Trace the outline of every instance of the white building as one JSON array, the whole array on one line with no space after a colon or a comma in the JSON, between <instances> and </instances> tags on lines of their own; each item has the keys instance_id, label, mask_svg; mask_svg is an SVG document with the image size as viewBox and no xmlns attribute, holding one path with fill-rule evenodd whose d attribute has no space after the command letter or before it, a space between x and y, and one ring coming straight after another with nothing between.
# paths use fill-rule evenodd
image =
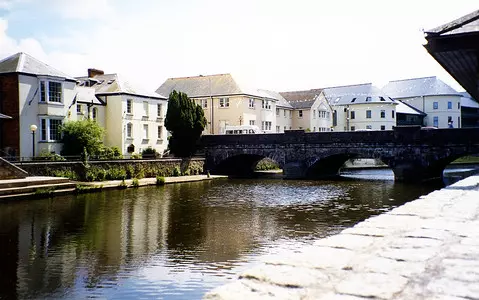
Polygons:
<instances>
[{"instance_id":1,"label":"white building","mask_svg":"<svg viewBox=\"0 0 479 300\"><path fill-rule=\"evenodd\" d=\"M423 126L431 126L439 128L447 128L451 126L458 128L462 127L461 112L461 94L439 79L435 76L431 77L417 78L391 81L382 88L383 92L396 100L401 101L425 113Z\"/></svg>"},{"instance_id":2,"label":"white building","mask_svg":"<svg viewBox=\"0 0 479 300\"><path fill-rule=\"evenodd\" d=\"M13 118L1 121L1 148L3 156L31 157L44 151L60 153L62 146L60 142L61 136L59 129L60 125L66 120L76 120L76 107L75 102L76 88L76 80L62 72L24 53L17 53L0 61L0 96L3 113ZM31 125L38 127L32 134Z\"/></svg>"},{"instance_id":3,"label":"white building","mask_svg":"<svg viewBox=\"0 0 479 300\"><path fill-rule=\"evenodd\" d=\"M88 77L78 77L78 86L93 88L99 105L95 105L89 110L89 104L79 100L78 105L82 107L78 108L78 114L88 114L99 122L106 129L105 140L105 145L118 147L125 156L135 153L141 153L144 149L153 148L159 153L163 153L168 144L167 133L164 123L167 107L167 98L154 92L145 91L131 84L118 74L104 74L102 70L88 69Z\"/></svg>"}]
</instances>

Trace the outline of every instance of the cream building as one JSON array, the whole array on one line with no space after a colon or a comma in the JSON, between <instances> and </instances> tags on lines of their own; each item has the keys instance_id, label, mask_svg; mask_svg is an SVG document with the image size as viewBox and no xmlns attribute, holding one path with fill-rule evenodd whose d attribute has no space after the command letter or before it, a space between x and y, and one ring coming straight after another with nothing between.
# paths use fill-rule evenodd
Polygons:
<instances>
[{"instance_id":1,"label":"cream building","mask_svg":"<svg viewBox=\"0 0 479 300\"><path fill-rule=\"evenodd\" d=\"M324 96L322 89L313 89L304 91L282 92L281 95L292 105L294 109L292 113L293 125L293 129L301 129L313 132L320 132L331 131L332 123L332 111L331 107Z\"/></svg>"},{"instance_id":2,"label":"cream building","mask_svg":"<svg viewBox=\"0 0 479 300\"><path fill-rule=\"evenodd\" d=\"M391 81L382 88L383 92L394 99L405 103L425 113L423 126L431 126L439 128L447 128L451 126L458 128L462 127L461 112L461 97L463 96L438 78L434 76L432 77L416 78L410 79Z\"/></svg>"},{"instance_id":3,"label":"cream building","mask_svg":"<svg viewBox=\"0 0 479 300\"><path fill-rule=\"evenodd\" d=\"M163 153L167 147L167 133L164 123L167 107L167 98L161 95L143 90L133 85L117 74L104 74L102 70L88 69L88 77L78 77L78 88L94 88L94 97L85 93L86 104L81 98L78 102L79 107L77 113L84 116L86 114L100 123L106 129L105 140L105 145L118 147L125 157L134 153L141 153L144 149L153 148L159 153Z\"/></svg>"},{"instance_id":4,"label":"cream building","mask_svg":"<svg viewBox=\"0 0 479 300\"><path fill-rule=\"evenodd\" d=\"M331 106L333 111L333 127L334 131L377 130L392 130L396 123L396 110L397 102L390 98L379 89L375 87L370 83L362 84L327 88L323 89L323 93L328 102Z\"/></svg>"},{"instance_id":5,"label":"cream building","mask_svg":"<svg viewBox=\"0 0 479 300\"><path fill-rule=\"evenodd\" d=\"M281 124L277 124L277 114L281 114L281 111L290 110L289 106L280 95L274 92L241 86L230 74L217 74L217 75L170 78L165 81L155 92L167 96L174 90L185 93L204 109L207 125L204 134L224 134L225 126L230 125L236 126L241 125L253 125L258 126L260 130L266 133L283 132L285 127L291 126L288 120L281 120Z\"/></svg>"}]
</instances>

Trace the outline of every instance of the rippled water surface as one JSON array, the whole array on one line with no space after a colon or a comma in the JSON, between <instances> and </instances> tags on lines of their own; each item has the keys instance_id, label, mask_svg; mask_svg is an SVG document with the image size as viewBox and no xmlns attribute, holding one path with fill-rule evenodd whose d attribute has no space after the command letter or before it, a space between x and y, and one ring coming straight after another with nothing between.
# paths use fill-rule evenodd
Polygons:
<instances>
[{"instance_id":1,"label":"rippled water surface","mask_svg":"<svg viewBox=\"0 0 479 300\"><path fill-rule=\"evenodd\" d=\"M99 193L31 201L0 203L0 299L39 299L50 298L65 299L88 298L131 299L149 298L162 299L199 299L207 291L237 277L237 273L260 261L263 256L289 249L296 249L319 238L336 233L374 214L378 214L433 190L436 187L394 184L386 171L377 171L368 176L360 172L357 177L377 180L309 181L265 180L219 180L135 189L107 191Z\"/></svg>"}]
</instances>

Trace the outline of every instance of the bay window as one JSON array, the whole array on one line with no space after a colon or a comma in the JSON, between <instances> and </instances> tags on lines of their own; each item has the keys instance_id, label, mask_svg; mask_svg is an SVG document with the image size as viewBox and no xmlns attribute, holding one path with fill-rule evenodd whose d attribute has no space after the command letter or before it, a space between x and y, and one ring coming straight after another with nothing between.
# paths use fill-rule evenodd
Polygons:
<instances>
[{"instance_id":1,"label":"bay window","mask_svg":"<svg viewBox=\"0 0 479 300\"><path fill-rule=\"evenodd\" d=\"M40 102L49 102L62 103L62 83L60 82L41 80L40 83Z\"/></svg>"}]
</instances>

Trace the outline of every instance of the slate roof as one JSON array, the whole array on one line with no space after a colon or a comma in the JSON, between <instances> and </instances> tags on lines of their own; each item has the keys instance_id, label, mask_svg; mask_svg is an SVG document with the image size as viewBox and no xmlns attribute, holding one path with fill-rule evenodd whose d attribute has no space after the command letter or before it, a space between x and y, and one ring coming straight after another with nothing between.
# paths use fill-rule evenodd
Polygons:
<instances>
[{"instance_id":1,"label":"slate roof","mask_svg":"<svg viewBox=\"0 0 479 300\"><path fill-rule=\"evenodd\" d=\"M92 78L84 77L76 77L79 86L90 86L94 88L97 96L107 95L126 94L133 95L150 98L159 99L167 99L166 97L160 94L154 92L150 92L146 90L139 87L133 85L118 74L104 74L100 75L96 75Z\"/></svg>"},{"instance_id":2,"label":"slate roof","mask_svg":"<svg viewBox=\"0 0 479 300\"><path fill-rule=\"evenodd\" d=\"M401 80L391 81L382 88L383 92L391 97L397 99L412 97L426 96L443 95L459 95L459 93L451 87L439 79L435 76L431 76L433 77L428 77L407 79Z\"/></svg>"},{"instance_id":3,"label":"slate roof","mask_svg":"<svg viewBox=\"0 0 479 300\"><path fill-rule=\"evenodd\" d=\"M455 20L448 23L426 31L427 34L445 35L462 33L466 33L470 32L479 31L479 9L473 12Z\"/></svg>"},{"instance_id":4,"label":"slate roof","mask_svg":"<svg viewBox=\"0 0 479 300\"><path fill-rule=\"evenodd\" d=\"M474 108L479 108L479 103L475 101L469 93L465 92L462 92L460 93L461 97L460 102L461 100L461 106L465 107Z\"/></svg>"},{"instance_id":5,"label":"slate roof","mask_svg":"<svg viewBox=\"0 0 479 300\"><path fill-rule=\"evenodd\" d=\"M370 83L366 83L362 84L324 88L323 90L324 94L328 101L330 105L351 105L369 103L398 104L382 91L378 88L374 86Z\"/></svg>"},{"instance_id":6,"label":"slate roof","mask_svg":"<svg viewBox=\"0 0 479 300\"><path fill-rule=\"evenodd\" d=\"M167 96L174 90L186 93L190 98L197 98L215 96L247 95L272 99L272 100L281 101L275 92L258 89L241 85L235 80L231 74L218 74L213 75L171 78L167 79L156 91L158 93Z\"/></svg>"},{"instance_id":7,"label":"slate roof","mask_svg":"<svg viewBox=\"0 0 479 300\"><path fill-rule=\"evenodd\" d=\"M274 91L266 90L259 90L259 92L262 92L268 94L268 97L274 99L278 100L278 102L276 104L277 107L289 108L291 109L294 107L279 93Z\"/></svg>"},{"instance_id":8,"label":"slate roof","mask_svg":"<svg viewBox=\"0 0 479 300\"><path fill-rule=\"evenodd\" d=\"M23 52L19 52L4 59L0 61L0 74L11 73L19 73L32 75L39 76L48 76L62 78L67 79L65 80L75 81L74 78L54 68Z\"/></svg>"},{"instance_id":9,"label":"slate roof","mask_svg":"<svg viewBox=\"0 0 479 300\"><path fill-rule=\"evenodd\" d=\"M298 109L302 109L311 108L315 101L316 97L320 95L322 91L322 89L310 89L312 90L295 91L285 92L281 92L280 95L281 95L290 103L293 108Z\"/></svg>"},{"instance_id":10,"label":"slate roof","mask_svg":"<svg viewBox=\"0 0 479 300\"><path fill-rule=\"evenodd\" d=\"M95 93L95 89L90 87L85 87L77 86L76 89L77 94L76 95L76 101L79 103L90 103L98 105L105 105L105 103L96 97Z\"/></svg>"},{"instance_id":11,"label":"slate roof","mask_svg":"<svg viewBox=\"0 0 479 300\"><path fill-rule=\"evenodd\" d=\"M396 107L396 113L409 114L426 116L426 114L420 110L419 110L408 104L404 102L400 101L396 101L396 102L398 105Z\"/></svg>"}]
</instances>

